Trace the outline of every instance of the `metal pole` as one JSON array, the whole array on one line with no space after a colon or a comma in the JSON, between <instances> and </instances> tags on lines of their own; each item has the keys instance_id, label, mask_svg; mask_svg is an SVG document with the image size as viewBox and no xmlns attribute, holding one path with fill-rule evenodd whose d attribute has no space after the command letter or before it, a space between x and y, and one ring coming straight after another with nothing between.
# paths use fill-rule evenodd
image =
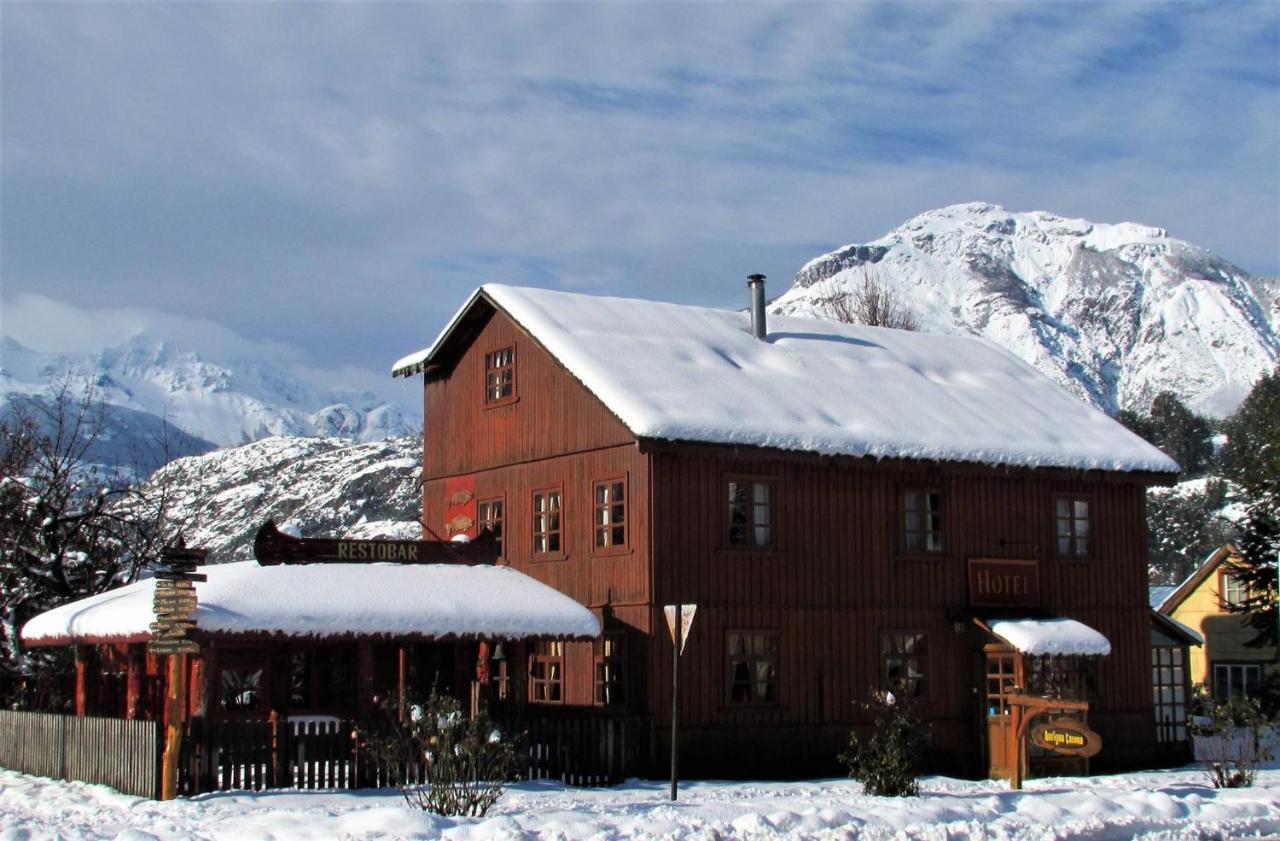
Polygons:
<instances>
[{"instance_id":1,"label":"metal pole","mask_svg":"<svg viewBox=\"0 0 1280 841\"><path fill-rule=\"evenodd\" d=\"M675 608L673 643L672 705L671 728L671 783L670 800L677 801L678 779L678 683L682 629L682 620L683 604L676 603Z\"/></svg>"}]
</instances>

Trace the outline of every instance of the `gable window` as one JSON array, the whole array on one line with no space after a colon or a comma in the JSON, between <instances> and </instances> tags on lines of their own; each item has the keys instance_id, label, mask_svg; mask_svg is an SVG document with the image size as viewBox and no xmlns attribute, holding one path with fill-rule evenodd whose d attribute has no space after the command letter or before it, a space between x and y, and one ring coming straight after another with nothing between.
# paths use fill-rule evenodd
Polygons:
<instances>
[{"instance_id":1,"label":"gable window","mask_svg":"<svg viewBox=\"0 0 1280 841\"><path fill-rule=\"evenodd\" d=\"M1090 516L1088 501L1082 498L1060 497L1055 500L1055 540L1056 554L1060 557L1072 557L1081 558L1089 556Z\"/></svg>"},{"instance_id":2,"label":"gable window","mask_svg":"<svg viewBox=\"0 0 1280 841\"><path fill-rule=\"evenodd\" d=\"M770 482L731 480L727 483L728 495L728 542L731 547L752 548L768 548L774 545L773 522L773 487Z\"/></svg>"},{"instance_id":3,"label":"gable window","mask_svg":"<svg viewBox=\"0 0 1280 841\"><path fill-rule=\"evenodd\" d=\"M892 630L881 632L880 644L882 667L882 685L897 696L905 698L918 698L926 695L927 653L927 636L921 632Z\"/></svg>"},{"instance_id":4,"label":"gable window","mask_svg":"<svg viewBox=\"0 0 1280 841\"><path fill-rule=\"evenodd\" d=\"M555 554L561 552L561 494L559 490L543 490L533 492L532 517L533 551L535 555Z\"/></svg>"},{"instance_id":5,"label":"gable window","mask_svg":"<svg viewBox=\"0 0 1280 841\"><path fill-rule=\"evenodd\" d=\"M626 523L627 494L625 481L618 479L594 483L594 545L597 550L625 547L627 542Z\"/></svg>"},{"instance_id":6,"label":"gable window","mask_svg":"<svg viewBox=\"0 0 1280 841\"><path fill-rule=\"evenodd\" d=\"M492 404L510 400L514 395L514 345L485 354L485 403Z\"/></svg>"},{"instance_id":7,"label":"gable window","mask_svg":"<svg viewBox=\"0 0 1280 841\"><path fill-rule=\"evenodd\" d=\"M1232 572L1223 571L1220 577L1220 599L1223 608L1240 607L1244 604L1248 596L1247 582Z\"/></svg>"},{"instance_id":8,"label":"gable window","mask_svg":"<svg viewBox=\"0 0 1280 841\"><path fill-rule=\"evenodd\" d=\"M924 552L935 553L943 551L943 538L941 512L941 495L938 491L912 489L904 492L903 502L904 520L904 550L908 552Z\"/></svg>"},{"instance_id":9,"label":"gable window","mask_svg":"<svg viewBox=\"0 0 1280 841\"><path fill-rule=\"evenodd\" d=\"M479 530L488 530L494 537L498 545L498 555L501 559L504 555L504 529L504 503L502 499L478 500L477 505L477 526Z\"/></svg>"},{"instance_id":10,"label":"gable window","mask_svg":"<svg viewBox=\"0 0 1280 841\"><path fill-rule=\"evenodd\" d=\"M556 640L544 640L535 642L530 658L529 671L529 701L539 703L561 703L563 699L564 642Z\"/></svg>"},{"instance_id":11,"label":"gable window","mask_svg":"<svg viewBox=\"0 0 1280 841\"><path fill-rule=\"evenodd\" d=\"M729 697L730 703L741 705L778 703L778 685L779 631L730 631L727 636L727 646Z\"/></svg>"},{"instance_id":12,"label":"gable window","mask_svg":"<svg viewBox=\"0 0 1280 841\"><path fill-rule=\"evenodd\" d=\"M626 700L626 663L625 636L621 634L607 634L595 643L595 704L603 706L624 704Z\"/></svg>"}]
</instances>

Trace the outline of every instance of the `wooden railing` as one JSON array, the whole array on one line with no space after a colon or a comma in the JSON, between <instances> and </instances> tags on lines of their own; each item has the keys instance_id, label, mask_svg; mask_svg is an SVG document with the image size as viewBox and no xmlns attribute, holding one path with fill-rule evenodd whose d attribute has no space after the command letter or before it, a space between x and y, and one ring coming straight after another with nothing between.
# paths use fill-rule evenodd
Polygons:
<instances>
[{"instance_id":1,"label":"wooden railing","mask_svg":"<svg viewBox=\"0 0 1280 841\"><path fill-rule=\"evenodd\" d=\"M300 721L192 721L186 728L179 768L179 792L186 795L219 790L292 788L297 789L349 789L399 785L404 779L419 782L420 769L393 769L381 767L361 753L352 732L365 727L356 721L333 719ZM613 785L647 770L649 749L647 721L639 717L561 718L503 720L499 729L519 739L526 759L521 775L528 779L552 779L578 786Z\"/></svg>"},{"instance_id":2,"label":"wooden railing","mask_svg":"<svg viewBox=\"0 0 1280 841\"><path fill-rule=\"evenodd\" d=\"M0 766L26 773L60 779L106 784L124 793L151 798L157 796L161 732L157 722L124 719L70 716L57 714L0 710Z\"/></svg>"}]
</instances>

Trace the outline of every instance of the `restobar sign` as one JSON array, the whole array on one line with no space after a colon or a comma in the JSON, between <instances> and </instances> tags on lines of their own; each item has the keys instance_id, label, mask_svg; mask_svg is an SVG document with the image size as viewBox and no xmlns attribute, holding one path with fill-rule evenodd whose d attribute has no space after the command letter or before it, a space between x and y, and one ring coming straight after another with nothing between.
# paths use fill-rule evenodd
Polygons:
<instances>
[{"instance_id":1,"label":"restobar sign","mask_svg":"<svg viewBox=\"0 0 1280 841\"><path fill-rule=\"evenodd\" d=\"M1040 588L1038 562L1032 560L969 559L968 566L969 602L972 607L1034 607L1040 604Z\"/></svg>"}]
</instances>

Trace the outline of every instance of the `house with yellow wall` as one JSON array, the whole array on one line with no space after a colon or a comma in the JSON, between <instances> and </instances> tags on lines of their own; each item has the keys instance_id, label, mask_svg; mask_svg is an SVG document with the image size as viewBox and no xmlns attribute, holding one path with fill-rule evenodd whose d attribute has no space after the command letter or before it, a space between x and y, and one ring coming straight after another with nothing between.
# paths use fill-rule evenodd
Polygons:
<instances>
[{"instance_id":1,"label":"house with yellow wall","mask_svg":"<svg viewBox=\"0 0 1280 841\"><path fill-rule=\"evenodd\" d=\"M1275 647L1252 647L1246 644L1257 634L1247 623L1247 616L1230 612L1229 605L1242 603L1247 594L1244 584L1235 572L1243 562L1235 547L1228 544L1213 553L1199 568L1163 598L1156 609L1162 614L1200 633L1204 639L1203 646L1191 649L1189 655L1190 677L1193 682L1206 684L1217 697L1258 694L1263 677L1277 669L1277 651Z\"/></svg>"}]
</instances>

